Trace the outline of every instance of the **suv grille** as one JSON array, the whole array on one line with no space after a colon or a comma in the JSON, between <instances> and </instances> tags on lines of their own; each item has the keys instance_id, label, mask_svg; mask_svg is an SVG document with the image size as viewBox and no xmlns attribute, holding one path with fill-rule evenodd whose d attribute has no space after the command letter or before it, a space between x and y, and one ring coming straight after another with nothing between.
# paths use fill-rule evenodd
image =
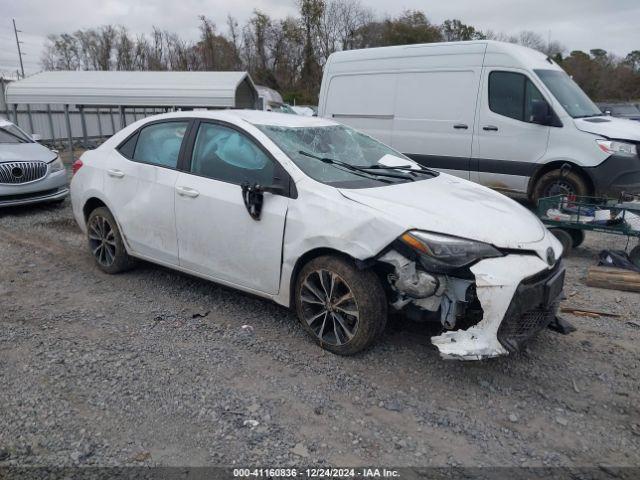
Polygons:
<instances>
[{"instance_id":1,"label":"suv grille","mask_svg":"<svg viewBox=\"0 0 640 480\"><path fill-rule=\"evenodd\" d=\"M0 183L5 184L18 184L31 182L43 178L46 174L48 168L46 162L36 161L28 161L24 162L12 162L0 163Z\"/></svg>"}]
</instances>

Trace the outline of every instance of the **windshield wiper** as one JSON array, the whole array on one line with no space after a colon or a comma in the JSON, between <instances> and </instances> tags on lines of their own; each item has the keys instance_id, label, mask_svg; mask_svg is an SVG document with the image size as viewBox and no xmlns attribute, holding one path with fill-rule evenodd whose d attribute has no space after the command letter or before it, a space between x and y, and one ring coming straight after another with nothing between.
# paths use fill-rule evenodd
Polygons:
<instances>
[{"instance_id":1,"label":"windshield wiper","mask_svg":"<svg viewBox=\"0 0 640 480\"><path fill-rule=\"evenodd\" d=\"M369 175L369 176L395 178L406 180L414 181L413 177L406 175L381 172L371 172L369 167L354 166L348 163L326 157L321 157L305 151L301 150L298 153L305 156L321 161L325 163L345 168L353 172L360 172Z\"/></svg>"},{"instance_id":2,"label":"windshield wiper","mask_svg":"<svg viewBox=\"0 0 640 480\"><path fill-rule=\"evenodd\" d=\"M417 173L426 174L432 176L437 175L432 170L424 168L420 164L418 169L414 168L414 166L410 165L389 166L381 164L376 164L368 166L357 166L361 168L368 170L394 170L405 171L408 173Z\"/></svg>"}]
</instances>

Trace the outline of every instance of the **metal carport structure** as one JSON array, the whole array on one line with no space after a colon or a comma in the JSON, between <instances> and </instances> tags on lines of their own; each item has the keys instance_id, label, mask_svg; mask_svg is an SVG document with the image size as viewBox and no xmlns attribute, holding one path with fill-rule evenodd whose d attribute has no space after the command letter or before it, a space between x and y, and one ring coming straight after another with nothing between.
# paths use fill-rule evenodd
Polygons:
<instances>
[{"instance_id":1,"label":"metal carport structure","mask_svg":"<svg viewBox=\"0 0 640 480\"><path fill-rule=\"evenodd\" d=\"M74 138L81 138L86 147L90 138L103 138L111 135L128 124L132 115L134 121L141 117L171 110L238 108L256 108L258 104L258 93L254 84L247 72L179 72L81 71L48 71L6 85L5 97L6 105L5 113L8 118L33 133L40 128L43 138L55 142L65 136L71 150ZM74 135L74 126L81 131L81 135ZM25 110L20 111L20 105L26 106ZM117 121L114 120L114 109Z\"/></svg>"}]
</instances>

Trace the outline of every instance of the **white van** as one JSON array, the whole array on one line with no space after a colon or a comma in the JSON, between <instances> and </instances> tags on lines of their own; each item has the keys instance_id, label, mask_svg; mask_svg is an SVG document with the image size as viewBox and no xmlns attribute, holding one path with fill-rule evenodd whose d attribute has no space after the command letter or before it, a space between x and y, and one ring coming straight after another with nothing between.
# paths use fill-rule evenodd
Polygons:
<instances>
[{"instance_id":1,"label":"white van","mask_svg":"<svg viewBox=\"0 0 640 480\"><path fill-rule=\"evenodd\" d=\"M324 70L319 102L319 116L329 117L363 131L398 150L424 165L506 192L525 194L532 199L558 194L571 193L582 195L631 193L640 192L640 123L604 115L568 75L552 60L540 52L513 44L491 41L470 41L388 47L338 52L330 56Z\"/></svg>"}]
</instances>

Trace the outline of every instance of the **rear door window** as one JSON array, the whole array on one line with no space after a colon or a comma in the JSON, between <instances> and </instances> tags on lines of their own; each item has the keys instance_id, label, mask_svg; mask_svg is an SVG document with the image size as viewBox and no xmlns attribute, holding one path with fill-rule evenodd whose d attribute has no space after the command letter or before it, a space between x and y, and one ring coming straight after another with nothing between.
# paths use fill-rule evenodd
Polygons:
<instances>
[{"instance_id":1,"label":"rear door window","mask_svg":"<svg viewBox=\"0 0 640 480\"><path fill-rule=\"evenodd\" d=\"M140 130L133 155L133 160L141 162L174 169L177 168L179 155L183 140L189 123L185 121L177 121L175 122L164 122L150 125ZM128 142L123 145L123 148L128 146Z\"/></svg>"}]
</instances>

